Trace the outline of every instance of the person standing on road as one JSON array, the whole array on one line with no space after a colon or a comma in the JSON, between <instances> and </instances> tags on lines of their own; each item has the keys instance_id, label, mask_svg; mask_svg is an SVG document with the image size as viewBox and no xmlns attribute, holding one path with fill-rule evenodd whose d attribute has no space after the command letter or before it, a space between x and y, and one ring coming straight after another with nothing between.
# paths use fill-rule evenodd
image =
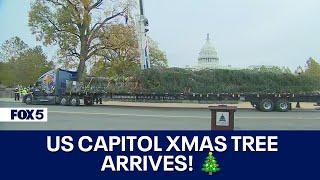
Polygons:
<instances>
[{"instance_id":1,"label":"person standing on road","mask_svg":"<svg viewBox=\"0 0 320 180\"><path fill-rule=\"evenodd\" d=\"M15 87L14 93L15 101L20 101L20 91L18 87L16 89Z\"/></svg>"},{"instance_id":2,"label":"person standing on road","mask_svg":"<svg viewBox=\"0 0 320 180\"><path fill-rule=\"evenodd\" d=\"M22 100L24 97L25 96L28 94L27 88L23 88L21 92L21 94Z\"/></svg>"}]
</instances>

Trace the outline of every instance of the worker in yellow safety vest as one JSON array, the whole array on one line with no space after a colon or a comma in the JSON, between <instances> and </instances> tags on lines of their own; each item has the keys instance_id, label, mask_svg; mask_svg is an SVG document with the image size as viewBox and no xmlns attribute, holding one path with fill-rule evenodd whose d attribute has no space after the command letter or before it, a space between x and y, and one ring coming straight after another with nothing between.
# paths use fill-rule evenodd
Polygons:
<instances>
[{"instance_id":1,"label":"worker in yellow safety vest","mask_svg":"<svg viewBox=\"0 0 320 180\"><path fill-rule=\"evenodd\" d=\"M22 98L28 94L28 92L26 88L25 88L23 88L21 92L22 99L24 99Z\"/></svg>"}]
</instances>

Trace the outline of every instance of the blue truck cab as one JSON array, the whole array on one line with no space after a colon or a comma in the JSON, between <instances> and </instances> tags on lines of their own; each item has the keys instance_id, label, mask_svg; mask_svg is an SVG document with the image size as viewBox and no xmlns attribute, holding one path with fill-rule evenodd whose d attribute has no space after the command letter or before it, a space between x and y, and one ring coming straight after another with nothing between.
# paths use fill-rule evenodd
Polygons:
<instances>
[{"instance_id":1,"label":"blue truck cab","mask_svg":"<svg viewBox=\"0 0 320 180\"><path fill-rule=\"evenodd\" d=\"M24 102L27 104L52 104L71 105L76 106L80 105L80 99L84 99L84 105L92 105L95 97L94 94L91 94L85 91L83 84L79 83L78 78L78 73L74 71L63 70L58 68L57 70L53 70L46 73L39 77L35 85L31 90L31 91L28 95L24 97Z\"/></svg>"}]
</instances>

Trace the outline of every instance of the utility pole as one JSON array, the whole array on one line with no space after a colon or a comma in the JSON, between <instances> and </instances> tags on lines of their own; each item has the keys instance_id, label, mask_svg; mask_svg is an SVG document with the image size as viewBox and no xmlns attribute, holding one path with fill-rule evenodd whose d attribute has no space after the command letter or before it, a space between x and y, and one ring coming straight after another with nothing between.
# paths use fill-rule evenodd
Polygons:
<instances>
[{"instance_id":1,"label":"utility pole","mask_svg":"<svg viewBox=\"0 0 320 180\"><path fill-rule=\"evenodd\" d=\"M140 59L141 69L143 70L148 69L152 66L150 66L149 47L147 35L147 33L149 30L148 28L149 24L148 19L145 17L144 12L143 0L139 0L139 6L140 12L138 20L138 36L140 55Z\"/></svg>"}]
</instances>

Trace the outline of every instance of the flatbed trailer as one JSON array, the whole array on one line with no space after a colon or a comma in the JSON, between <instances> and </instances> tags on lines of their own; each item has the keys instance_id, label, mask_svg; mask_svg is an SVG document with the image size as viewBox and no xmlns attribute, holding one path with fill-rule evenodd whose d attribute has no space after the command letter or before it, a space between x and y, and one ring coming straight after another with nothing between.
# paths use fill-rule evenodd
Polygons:
<instances>
[{"instance_id":1,"label":"flatbed trailer","mask_svg":"<svg viewBox=\"0 0 320 180\"><path fill-rule=\"evenodd\" d=\"M213 93L206 94L192 93L187 93L175 94L165 93L161 94L157 93L112 93L108 92L107 81L105 78L88 77L85 81L79 82L78 77L76 72L58 69L57 71L51 71L41 76L37 82L37 88L35 88L27 95L22 100L27 104L51 104L69 106L79 106L82 100L84 105L90 106L95 104L102 104L103 98L114 100L139 101L163 101L170 102L187 100L191 101L206 102L218 101L222 102L229 101L241 101L250 102L254 108L260 111L267 112L275 111L286 112L292 109L292 103L308 102L312 102L320 106L320 92L310 93L229 93L221 93L217 94Z\"/></svg>"},{"instance_id":2,"label":"flatbed trailer","mask_svg":"<svg viewBox=\"0 0 320 180\"><path fill-rule=\"evenodd\" d=\"M290 93L225 93L215 94L211 93L207 94L201 94L197 93L187 94L182 93L180 94L172 94L168 93L164 94L158 94L154 93L148 94L136 94L128 93L126 94L109 94L106 98L113 100L121 100L144 101L164 101L168 102L173 101L182 101L186 100L191 101L196 101L200 103L213 102L226 102L230 101L241 102L250 102L253 107L260 111L266 112L277 111L282 112L286 112L292 109L292 103L310 102L315 103L316 106L320 106L320 93L296 93L298 94Z\"/></svg>"}]
</instances>

